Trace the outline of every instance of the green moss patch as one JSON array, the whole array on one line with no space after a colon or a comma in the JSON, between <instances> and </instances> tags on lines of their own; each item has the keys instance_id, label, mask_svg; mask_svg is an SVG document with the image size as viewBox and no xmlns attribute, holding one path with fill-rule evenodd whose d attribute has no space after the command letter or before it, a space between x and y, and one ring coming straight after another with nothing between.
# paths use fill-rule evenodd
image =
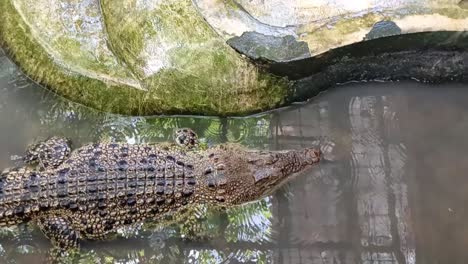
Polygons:
<instances>
[{"instance_id":1,"label":"green moss patch","mask_svg":"<svg viewBox=\"0 0 468 264\"><path fill-rule=\"evenodd\" d=\"M138 109L132 109L125 106L129 105L137 105L141 103L144 96L143 92L137 91L133 88L122 86L115 86L109 85L101 81L70 73L70 72L56 64L50 56L31 36L29 28L22 20L9 0L2 0L0 3L1 14L0 12L0 39L2 43L8 50L12 57L31 78L69 99L89 106L102 111L114 112L128 114L139 114ZM119 93L119 97L114 95Z\"/></svg>"},{"instance_id":2,"label":"green moss patch","mask_svg":"<svg viewBox=\"0 0 468 264\"><path fill-rule=\"evenodd\" d=\"M139 90L127 85L99 80L71 71L69 66L57 63L32 33L28 25L21 17L10 0L0 0L0 38L3 45L8 49L11 56L30 77L66 98L102 111L133 115L172 114L240 115L270 109L282 104L287 95L290 82L263 72L247 60L242 58L222 41L218 37L195 10L190 0L169 0L154 8L140 8L135 0L124 0L118 5L108 0L101 0L102 15L110 49L117 57L122 66L132 73L135 79L146 91ZM80 49L80 43L66 37L57 40L52 44L70 49L70 54L64 57L68 60L77 62L91 72L100 70L99 65L86 65L87 55L75 55ZM160 48L160 58L151 52Z\"/></svg>"}]
</instances>

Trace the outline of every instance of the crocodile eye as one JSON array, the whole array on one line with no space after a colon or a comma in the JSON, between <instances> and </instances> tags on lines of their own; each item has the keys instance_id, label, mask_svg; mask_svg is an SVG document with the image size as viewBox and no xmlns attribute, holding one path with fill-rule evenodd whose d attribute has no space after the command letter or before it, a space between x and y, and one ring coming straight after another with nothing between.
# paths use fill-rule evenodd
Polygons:
<instances>
[{"instance_id":1,"label":"crocodile eye","mask_svg":"<svg viewBox=\"0 0 468 264\"><path fill-rule=\"evenodd\" d=\"M186 136L184 135L182 135L178 137L178 140L179 144L183 144L186 139Z\"/></svg>"}]
</instances>

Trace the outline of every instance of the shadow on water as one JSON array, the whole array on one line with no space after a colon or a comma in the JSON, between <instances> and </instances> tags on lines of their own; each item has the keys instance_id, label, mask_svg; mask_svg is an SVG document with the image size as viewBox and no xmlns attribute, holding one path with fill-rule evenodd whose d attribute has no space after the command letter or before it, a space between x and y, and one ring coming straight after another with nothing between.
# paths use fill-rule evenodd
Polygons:
<instances>
[{"instance_id":1,"label":"shadow on water","mask_svg":"<svg viewBox=\"0 0 468 264\"><path fill-rule=\"evenodd\" d=\"M270 196L260 201L219 213L203 207L196 209L197 226L188 226L178 223L163 227L153 223L120 230L118 239L107 242L86 242L82 251L80 263L257 263L466 263L468 259L468 217L465 205L468 199L468 180L464 175L468 168L468 104L468 90L457 84L434 86L408 82L353 84L333 89L313 99L310 103L244 119L229 119L190 117L156 117L152 118L124 117L99 113L63 100L33 84L21 74L11 62L0 54L0 168L11 166L10 155L21 154L25 147L34 140L52 135L64 135L71 138L76 146L92 141L103 140L126 141L132 143L163 141L171 140L172 129L176 127L193 127L208 144L224 142L238 142L253 148L268 149L285 149L309 146L325 139L335 143L335 160L321 165L294 180ZM0 230L0 263L28 263L44 255L50 245L36 229L31 229L31 247L19 247L17 241L18 233L16 228ZM183 239L192 233L199 235L199 240Z\"/></svg>"}]
</instances>

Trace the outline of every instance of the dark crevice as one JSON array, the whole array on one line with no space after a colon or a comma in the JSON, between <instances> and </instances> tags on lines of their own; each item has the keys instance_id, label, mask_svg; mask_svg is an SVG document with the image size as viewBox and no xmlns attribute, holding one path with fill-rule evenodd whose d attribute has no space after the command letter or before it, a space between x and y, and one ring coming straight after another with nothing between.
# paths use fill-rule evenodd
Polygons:
<instances>
[{"instance_id":1,"label":"dark crevice","mask_svg":"<svg viewBox=\"0 0 468 264\"><path fill-rule=\"evenodd\" d=\"M387 81L413 80L430 83L459 82L468 83L468 75L464 74L468 71L468 32L433 32L429 33L418 33L380 38L362 42L336 49L311 58L287 62L277 62L269 63L261 62L262 67L266 67L273 74L286 77L293 81L290 97L286 100L285 104L304 101L313 97L319 93L339 84L355 81L370 81L374 80Z\"/></svg>"}]
</instances>

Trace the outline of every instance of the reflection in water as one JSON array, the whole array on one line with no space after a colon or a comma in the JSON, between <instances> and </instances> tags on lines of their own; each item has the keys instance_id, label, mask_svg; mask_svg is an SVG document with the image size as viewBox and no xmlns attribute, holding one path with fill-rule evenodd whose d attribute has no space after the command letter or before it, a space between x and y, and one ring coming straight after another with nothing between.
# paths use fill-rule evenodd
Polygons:
<instances>
[{"instance_id":1,"label":"reflection in water","mask_svg":"<svg viewBox=\"0 0 468 264\"><path fill-rule=\"evenodd\" d=\"M63 100L37 87L20 74L13 64L0 55L0 167L13 166L9 156L19 154L35 139L55 135L64 135L71 138L76 146L98 140L125 141L132 143L163 141L170 140L174 127L193 127L207 143L236 142L258 149L283 149L305 147L321 142L331 142L335 144L333 161L325 162L305 175L300 176L270 196L261 201L223 211L202 207L196 208L190 215L196 220L189 225L178 220L166 226L154 223L126 228L119 232L120 239L104 242L85 242L80 258L82 263L220 263L467 263L468 256L465 248L468 244L468 214L464 207L468 197L468 181L462 172L468 170L467 140L468 120L468 93L456 85L447 85L444 89L412 83L378 84L356 84L332 90L301 106L243 119L227 119L192 117L158 118L124 117L98 113ZM17 228L0 230L0 263L28 263L43 256L49 247L48 241L34 228L26 239L20 239Z\"/></svg>"}]
</instances>

